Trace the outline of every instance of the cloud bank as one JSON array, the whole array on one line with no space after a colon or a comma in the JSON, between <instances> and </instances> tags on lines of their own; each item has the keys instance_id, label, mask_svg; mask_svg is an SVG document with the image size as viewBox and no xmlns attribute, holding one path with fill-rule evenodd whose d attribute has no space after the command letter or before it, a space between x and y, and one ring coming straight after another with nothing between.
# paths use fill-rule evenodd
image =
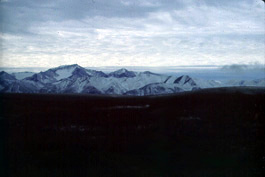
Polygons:
<instances>
[{"instance_id":1,"label":"cloud bank","mask_svg":"<svg viewBox=\"0 0 265 177\"><path fill-rule=\"evenodd\" d=\"M258 71L262 71L264 72L263 75L265 78L265 68L264 64L256 63L248 65L242 64L238 64L226 65L221 67L221 70L225 71L240 72L255 70Z\"/></svg>"}]
</instances>

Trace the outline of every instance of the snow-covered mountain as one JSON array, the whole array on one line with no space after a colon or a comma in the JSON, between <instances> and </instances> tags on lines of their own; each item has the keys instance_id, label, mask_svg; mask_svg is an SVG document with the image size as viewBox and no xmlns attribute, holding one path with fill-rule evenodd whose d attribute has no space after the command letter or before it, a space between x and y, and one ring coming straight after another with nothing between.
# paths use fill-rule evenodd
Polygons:
<instances>
[{"instance_id":1,"label":"snow-covered mountain","mask_svg":"<svg viewBox=\"0 0 265 177\"><path fill-rule=\"evenodd\" d=\"M16 80L17 79L13 76L3 71L1 71L0 74L0 91L2 90Z\"/></svg>"},{"instance_id":2,"label":"snow-covered mountain","mask_svg":"<svg viewBox=\"0 0 265 177\"><path fill-rule=\"evenodd\" d=\"M86 70L81 67L77 65L64 65L66 66L61 66L47 70L48 71L37 73L35 74L30 77L25 78L25 80L31 81L38 82L43 84L56 82L56 81L67 78L73 75L73 74L75 71L77 72L75 73L78 74L83 71L86 73ZM77 70L75 69L79 70L77 69L81 70L81 71L76 71Z\"/></svg>"},{"instance_id":3,"label":"snow-covered mountain","mask_svg":"<svg viewBox=\"0 0 265 177\"><path fill-rule=\"evenodd\" d=\"M184 75L178 77L153 73L148 71L140 72L129 71L124 68L118 70L107 74L101 71L86 69L76 64L72 65L66 65L53 68L43 72L36 73L24 72L8 74L4 71L0 72L0 92L29 93L72 93L95 94L106 94L129 95L139 95L137 96L149 95L166 94L207 88L229 86L250 86L265 87L265 79L253 80L249 81L249 80L238 81L234 80L222 83L220 81L199 79Z\"/></svg>"},{"instance_id":4,"label":"snow-covered mountain","mask_svg":"<svg viewBox=\"0 0 265 177\"><path fill-rule=\"evenodd\" d=\"M151 83L153 84L149 84L141 88L137 89L131 90L125 93L124 95L135 95L139 96L150 95L167 94L181 92L185 91L185 90L179 87L178 86L178 85L162 83Z\"/></svg>"},{"instance_id":5,"label":"snow-covered mountain","mask_svg":"<svg viewBox=\"0 0 265 177\"><path fill-rule=\"evenodd\" d=\"M1 72L0 73L0 92L6 92L23 93L36 93L38 90L38 88L32 84L18 80L14 76L3 71Z\"/></svg>"},{"instance_id":6,"label":"snow-covered mountain","mask_svg":"<svg viewBox=\"0 0 265 177\"><path fill-rule=\"evenodd\" d=\"M17 73L12 73L12 77L13 75L16 79L21 80L27 77L29 77L35 74L34 72L15 72Z\"/></svg>"},{"instance_id":7,"label":"snow-covered mountain","mask_svg":"<svg viewBox=\"0 0 265 177\"><path fill-rule=\"evenodd\" d=\"M265 85L265 77L264 79L248 80L231 80L227 82L224 83L224 85L229 86L253 86L264 87Z\"/></svg>"},{"instance_id":8,"label":"snow-covered mountain","mask_svg":"<svg viewBox=\"0 0 265 177\"><path fill-rule=\"evenodd\" d=\"M109 77L110 76L118 78L127 77L125 78L134 77L136 76L136 73L131 71L129 71L124 68L120 69L116 71L109 73Z\"/></svg>"}]
</instances>

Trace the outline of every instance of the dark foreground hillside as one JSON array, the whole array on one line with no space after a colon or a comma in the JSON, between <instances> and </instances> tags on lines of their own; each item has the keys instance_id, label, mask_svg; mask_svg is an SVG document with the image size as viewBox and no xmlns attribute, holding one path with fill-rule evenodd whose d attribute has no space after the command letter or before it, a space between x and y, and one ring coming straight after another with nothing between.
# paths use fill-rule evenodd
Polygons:
<instances>
[{"instance_id":1,"label":"dark foreground hillside","mask_svg":"<svg viewBox=\"0 0 265 177\"><path fill-rule=\"evenodd\" d=\"M143 177L219 177L241 177L264 176L265 168L265 143L264 139L265 99L265 89L245 88L222 88L205 90L168 96L140 97L113 97L74 95L3 94L0 95L0 124L1 133L0 176L24 177L65 177L69 176L110 177L128 176Z\"/></svg>"}]
</instances>

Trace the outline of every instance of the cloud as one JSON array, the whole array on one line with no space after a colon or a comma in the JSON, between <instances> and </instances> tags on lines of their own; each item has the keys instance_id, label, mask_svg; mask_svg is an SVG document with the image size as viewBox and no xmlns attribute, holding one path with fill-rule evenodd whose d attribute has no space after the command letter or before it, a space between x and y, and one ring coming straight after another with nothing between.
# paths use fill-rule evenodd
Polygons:
<instances>
[{"instance_id":1,"label":"cloud","mask_svg":"<svg viewBox=\"0 0 265 177\"><path fill-rule=\"evenodd\" d=\"M248 64L240 64L224 65L225 66L221 67L221 70L226 71L238 72L242 72L252 70L261 71L265 72L265 65L257 62L256 63L252 63L247 65Z\"/></svg>"},{"instance_id":2,"label":"cloud","mask_svg":"<svg viewBox=\"0 0 265 177\"><path fill-rule=\"evenodd\" d=\"M248 69L248 66L244 64L241 65L237 64L233 64L231 65L226 65L222 67L222 70L235 71L242 71Z\"/></svg>"},{"instance_id":3,"label":"cloud","mask_svg":"<svg viewBox=\"0 0 265 177\"><path fill-rule=\"evenodd\" d=\"M16 0L0 1L0 39L2 43L0 50L1 54L0 66L38 66L49 67L64 64L77 63L85 66L122 65L133 66L137 65L146 66L198 65L230 65L234 63L245 64L252 62L264 63L264 2L255 0L226 0L221 3L217 0L203 0L199 1L189 0L145 0L139 1L117 0L70 0L66 1L58 0L37 1L28 0L22 1Z\"/></svg>"}]
</instances>

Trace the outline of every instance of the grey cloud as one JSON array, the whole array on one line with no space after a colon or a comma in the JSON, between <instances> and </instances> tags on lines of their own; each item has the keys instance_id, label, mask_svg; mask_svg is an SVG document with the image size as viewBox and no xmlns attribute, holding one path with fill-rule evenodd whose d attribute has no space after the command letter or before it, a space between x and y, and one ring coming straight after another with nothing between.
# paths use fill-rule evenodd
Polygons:
<instances>
[{"instance_id":1,"label":"grey cloud","mask_svg":"<svg viewBox=\"0 0 265 177\"><path fill-rule=\"evenodd\" d=\"M242 72L244 71L251 70L261 70L265 72L265 65L258 62L256 62L252 64L238 64L226 65L221 68L221 70L226 71Z\"/></svg>"},{"instance_id":2,"label":"grey cloud","mask_svg":"<svg viewBox=\"0 0 265 177\"><path fill-rule=\"evenodd\" d=\"M226 0L222 1L214 0L113 0L19 0L0 1L0 39L4 46L0 50L2 60L0 65L8 65L28 63L32 65L40 61L46 66L50 65L51 60L61 63L72 58L79 58L76 60L84 63L88 60L96 65L104 63L111 64L120 62L121 58L127 65L139 64L146 65L150 63L154 65L189 64L231 64L231 58L236 58L235 62L242 63L252 61L261 61L264 57L264 26L262 14L264 6L258 7L255 0ZM20 62L14 62L19 58Z\"/></svg>"},{"instance_id":3,"label":"grey cloud","mask_svg":"<svg viewBox=\"0 0 265 177\"><path fill-rule=\"evenodd\" d=\"M156 10L154 7L142 7L135 4L127 6L123 4L118 0L73 0L61 1L63 0L55 1L46 1L36 0L38 1L26 0L22 1L10 0L9 2L0 2L1 18L0 16L1 31L4 32L18 33L25 32L29 29L30 25L36 25L41 22L50 21L78 20L82 20L86 17L90 17L101 16L110 18L114 17L118 17L125 18L123 17L131 18L144 17L148 12Z\"/></svg>"},{"instance_id":4,"label":"grey cloud","mask_svg":"<svg viewBox=\"0 0 265 177\"><path fill-rule=\"evenodd\" d=\"M247 69L248 67L248 66L244 64L242 65L236 64L232 64L234 65L226 65L222 67L222 70L233 71L242 71Z\"/></svg>"},{"instance_id":5,"label":"grey cloud","mask_svg":"<svg viewBox=\"0 0 265 177\"><path fill-rule=\"evenodd\" d=\"M0 30L3 32L20 33L25 33L30 32L29 29L31 25L37 25L42 22L49 21L56 21L58 22L68 20L81 20L88 17L91 18L96 16L100 16L108 18L144 18L151 12L158 12L156 11L168 12L172 10L179 10L191 7L197 8L199 6L204 4L214 6L216 7L223 6L230 8L237 5L238 0L224 0L221 4L219 0L203 0L199 1L189 0L152 0L132 1L135 3L123 3L126 2L133 2L126 0L66 0L68 1L60 0L55 1L53 0L12 0L0 3L0 8L1 12L0 21L1 26ZM177 20L182 23L189 25L195 25L200 26L205 18L198 20L191 18L178 18ZM253 2L250 0L242 0L242 2L248 3ZM157 4L157 6L148 6L143 4L153 4Z\"/></svg>"}]
</instances>

